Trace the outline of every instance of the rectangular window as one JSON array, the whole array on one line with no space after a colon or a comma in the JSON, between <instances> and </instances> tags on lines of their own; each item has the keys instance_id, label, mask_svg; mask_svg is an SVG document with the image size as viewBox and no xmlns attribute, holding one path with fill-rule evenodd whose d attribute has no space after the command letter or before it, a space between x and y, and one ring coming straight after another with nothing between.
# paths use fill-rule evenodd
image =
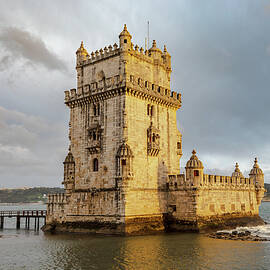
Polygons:
<instances>
[{"instance_id":1,"label":"rectangular window","mask_svg":"<svg viewBox=\"0 0 270 270\"><path fill-rule=\"evenodd\" d=\"M194 176L199 176L199 171L198 170L194 170Z\"/></svg>"}]
</instances>

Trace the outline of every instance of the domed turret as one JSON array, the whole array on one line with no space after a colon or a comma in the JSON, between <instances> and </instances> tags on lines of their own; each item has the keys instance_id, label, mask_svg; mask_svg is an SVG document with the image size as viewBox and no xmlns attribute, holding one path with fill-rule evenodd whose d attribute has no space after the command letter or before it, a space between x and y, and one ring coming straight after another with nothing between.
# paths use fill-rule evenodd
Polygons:
<instances>
[{"instance_id":1,"label":"domed turret","mask_svg":"<svg viewBox=\"0 0 270 270\"><path fill-rule=\"evenodd\" d=\"M256 157L254 163L253 167L250 172L249 176L253 183L255 183L256 187L256 193L257 203L260 204L266 190L264 188L264 176L263 172L260 168L258 164L257 158Z\"/></svg>"},{"instance_id":2,"label":"domed turret","mask_svg":"<svg viewBox=\"0 0 270 270\"><path fill-rule=\"evenodd\" d=\"M198 158L196 155L196 151L194 149L192 152L192 155L190 159L187 163L185 168L186 170L186 178L189 183L194 186L199 186L203 181L203 164Z\"/></svg>"},{"instance_id":3,"label":"domed turret","mask_svg":"<svg viewBox=\"0 0 270 270\"><path fill-rule=\"evenodd\" d=\"M187 168L197 168L202 169L204 168L202 163L198 158L196 155L196 151L194 149L192 152L192 155L189 161L187 162L186 167Z\"/></svg>"},{"instance_id":4,"label":"domed turret","mask_svg":"<svg viewBox=\"0 0 270 270\"><path fill-rule=\"evenodd\" d=\"M77 58L77 62L83 61L88 59L89 58L89 54L85 48L84 47L83 41L81 41L81 45L80 46L76 52Z\"/></svg>"},{"instance_id":5,"label":"domed turret","mask_svg":"<svg viewBox=\"0 0 270 270\"><path fill-rule=\"evenodd\" d=\"M252 176L260 175L264 175L262 170L260 168L258 164L257 158L255 158L254 163L254 165L252 169L251 170L249 175Z\"/></svg>"},{"instance_id":6,"label":"domed turret","mask_svg":"<svg viewBox=\"0 0 270 270\"><path fill-rule=\"evenodd\" d=\"M250 179L254 180L255 183L257 187L264 187L264 176L263 172L260 168L258 164L257 158L255 158L253 167L250 172L249 174L250 178Z\"/></svg>"},{"instance_id":7,"label":"domed turret","mask_svg":"<svg viewBox=\"0 0 270 270\"><path fill-rule=\"evenodd\" d=\"M235 170L232 174L232 177L237 177L244 178L244 177L242 173L239 168L239 165L236 161Z\"/></svg>"},{"instance_id":8,"label":"domed turret","mask_svg":"<svg viewBox=\"0 0 270 270\"><path fill-rule=\"evenodd\" d=\"M74 163L74 161L75 163L74 158L71 152L69 152L65 159L64 163L63 161L64 165L66 163Z\"/></svg>"},{"instance_id":9,"label":"domed turret","mask_svg":"<svg viewBox=\"0 0 270 270\"><path fill-rule=\"evenodd\" d=\"M75 161L73 156L71 152L69 151L68 155L66 157L64 163L63 161L64 167L64 182L63 180L62 185L63 183L65 188L66 194L70 194L74 189L75 183Z\"/></svg>"},{"instance_id":10,"label":"domed turret","mask_svg":"<svg viewBox=\"0 0 270 270\"><path fill-rule=\"evenodd\" d=\"M132 37L128 31L127 28L126 24L124 24L124 28L122 32L119 35L119 43L120 49L125 50L127 50L131 48L131 41Z\"/></svg>"}]
</instances>

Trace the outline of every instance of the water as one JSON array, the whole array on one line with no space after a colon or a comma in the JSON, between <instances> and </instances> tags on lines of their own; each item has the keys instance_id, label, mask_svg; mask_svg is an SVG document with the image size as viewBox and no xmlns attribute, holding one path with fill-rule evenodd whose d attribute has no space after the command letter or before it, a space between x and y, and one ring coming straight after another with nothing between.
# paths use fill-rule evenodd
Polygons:
<instances>
[{"instance_id":1,"label":"water","mask_svg":"<svg viewBox=\"0 0 270 270\"><path fill-rule=\"evenodd\" d=\"M232 269L239 270L249 270L270 269L270 242L250 242L223 240L208 238L199 234L165 234L148 236L130 237L108 237L85 235L44 235L41 231L37 232L33 230L28 231L23 229L19 230L15 230L15 220L7 219L4 230L0 232L3 236L0 240L0 269L66 269L85 269L144 270L172 270L176 269L191 270L228 270ZM270 222L270 203L266 202L261 205L260 213L263 218ZM44 209L44 205L21 205L19 206L12 206L14 208ZM268 226L260 226L258 233L269 234L270 230ZM0 210L10 209L11 206L1 206Z\"/></svg>"}]
</instances>

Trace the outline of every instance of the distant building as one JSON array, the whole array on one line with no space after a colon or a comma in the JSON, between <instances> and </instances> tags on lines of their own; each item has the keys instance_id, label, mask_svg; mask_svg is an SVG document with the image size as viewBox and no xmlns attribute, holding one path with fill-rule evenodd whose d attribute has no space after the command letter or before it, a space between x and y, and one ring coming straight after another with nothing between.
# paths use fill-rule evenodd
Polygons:
<instances>
[{"instance_id":1,"label":"distant building","mask_svg":"<svg viewBox=\"0 0 270 270\"><path fill-rule=\"evenodd\" d=\"M131 42L132 38L125 25L119 36L119 46L114 44L89 54L82 43L77 52L77 88L65 92L65 103L70 109L69 133L70 145L69 152L64 162L64 180L65 194L48 195L47 224L43 230L91 232L114 234L137 234L168 230L201 230L216 226L244 224L258 224L263 222L258 215L259 208L264 192L264 175L256 160L248 178L244 178L237 164L232 176L204 175L203 165L194 152L186 165L186 174L180 174L180 159L182 155L182 136L177 127L176 111L181 107L181 94L170 90L171 58L165 46L162 52L157 46L155 41L150 49L146 51Z\"/></svg>"}]
</instances>

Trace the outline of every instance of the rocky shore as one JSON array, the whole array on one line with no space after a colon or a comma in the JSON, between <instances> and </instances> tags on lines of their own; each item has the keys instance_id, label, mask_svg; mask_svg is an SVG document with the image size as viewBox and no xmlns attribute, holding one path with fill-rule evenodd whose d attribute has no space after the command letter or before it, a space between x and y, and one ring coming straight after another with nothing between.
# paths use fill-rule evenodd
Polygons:
<instances>
[{"instance_id":1,"label":"rocky shore","mask_svg":"<svg viewBox=\"0 0 270 270\"><path fill-rule=\"evenodd\" d=\"M252 235L250 231L246 231L240 232L233 230L235 231L230 232L220 231L208 234L208 237L218 239L229 240L233 240L250 241L269 241L269 239L261 237L257 235Z\"/></svg>"}]
</instances>

